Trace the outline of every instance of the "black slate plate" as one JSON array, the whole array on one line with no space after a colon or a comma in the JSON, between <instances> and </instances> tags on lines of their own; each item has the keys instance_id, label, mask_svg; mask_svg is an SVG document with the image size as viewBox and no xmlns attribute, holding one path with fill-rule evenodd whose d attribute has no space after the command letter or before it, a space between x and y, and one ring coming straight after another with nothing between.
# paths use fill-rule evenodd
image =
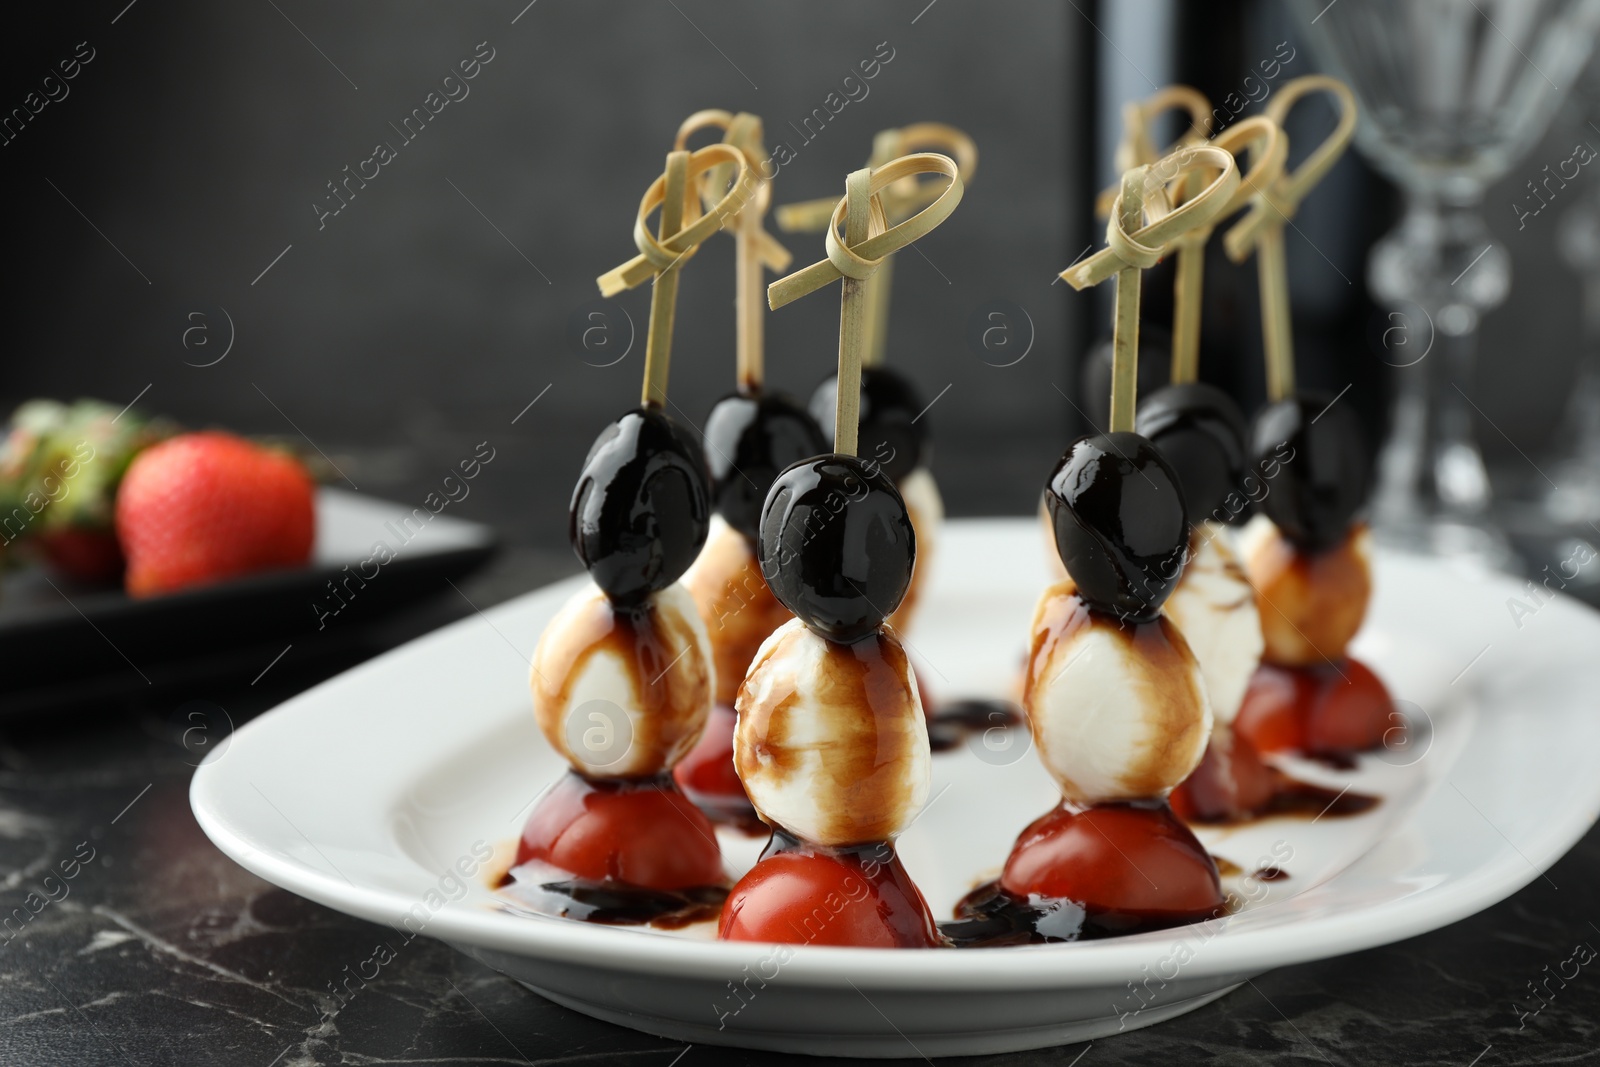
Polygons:
<instances>
[{"instance_id":1,"label":"black slate plate","mask_svg":"<svg viewBox=\"0 0 1600 1067\"><path fill-rule=\"evenodd\" d=\"M363 623L379 620L407 603L451 589L446 580L456 580L487 562L497 546L496 534L485 525L324 487L318 491L318 528L312 563L305 568L267 573L156 598L131 599L119 590L75 586L35 568L6 575L0 603L0 715L12 715L130 690L162 688L192 674L196 661L204 661L211 673L260 669L289 644L309 646L325 652L350 645Z\"/></svg>"}]
</instances>

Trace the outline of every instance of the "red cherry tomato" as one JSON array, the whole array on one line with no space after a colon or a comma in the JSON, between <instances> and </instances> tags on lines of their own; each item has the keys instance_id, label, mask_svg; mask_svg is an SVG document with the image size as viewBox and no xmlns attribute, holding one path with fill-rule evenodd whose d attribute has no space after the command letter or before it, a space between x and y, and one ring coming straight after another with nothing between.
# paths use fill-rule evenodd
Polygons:
<instances>
[{"instance_id":1,"label":"red cherry tomato","mask_svg":"<svg viewBox=\"0 0 1600 1067\"><path fill-rule=\"evenodd\" d=\"M881 861L869 849L863 864L861 854L834 855L824 851L784 851L765 857L737 883L724 904L719 931L721 939L840 946L899 948L937 947L943 943L928 906L887 845Z\"/></svg>"},{"instance_id":2,"label":"red cherry tomato","mask_svg":"<svg viewBox=\"0 0 1600 1067\"><path fill-rule=\"evenodd\" d=\"M1305 749L1305 722L1300 708L1309 701L1312 685L1310 677L1304 671L1262 664L1255 673L1233 724L1235 734L1246 739L1258 753L1299 752Z\"/></svg>"},{"instance_id":3,"label":"red cherry tomato","mask_svg":"<svg viewBox=\"0 0 1600 1067\"><path fill-rule=\"evenodd\" d=\"M1199 767L1171 794L1170 801L1174 813L1187 822L1226 822L1244 819L1263 810L1272 799L1275 784L1273 771L1262 762L1254 747L1247 739L1224 726L1217 726Z\"/></svg>"},{"instance_id":4,"label":"red cherry tomato","mask_svg":"<svg viewBox=\"0 0 1600 1067\"><path fill-rule=\"evenodd\" d=\"M726 877L713 827L701 812L668 781L589 781L571 772L542 799L525 824L515 863L537 860L591 881L612 881L651 889L674 890L725 884Z\"/></svg>"},{"instance_id":5,"label":"red cherry tomato","mask_svg":"<svg viewBox=\"0 0 1600 1067\"><path fill-rule=\"evenodd\" d=\"M1402 734L1390 734L1392 730L1404 730L1404 723L1384 685L1370 669L1356 660L1346 659L1339 665L1340 671L1325 674L1306 713L1306 751L1313 755L1339 755L1372 750L1383 746L1387 734L1392 745L1398 743Z\"/></svg>"},{"instance_id":6,"label":"red cherry tomato","mask_svg":"<svg viewBox=\"0 0 1600 1067\"><path fill-rule=\"evenodd\" d=\"M1198 919L1225 914L1218 872L1208 853L1165 803L1153 806L1110 804L1076 810L1063 805L1032 823L1019 837L1000 878L1001 888L1023 900L1032 895L1078 902L1091 914L1131 913L1146 917L1180 917Z\"/></svg>"},{"instance_id":7,"label":"red cherry tomato","mask_svg":"<svg viewBox=\"0 0 1600 1067\"><path fill-rule=\"evenodd\" d=\"M695 746L674 769L673 776L680 788L694 796L747 799L743 785L736 773L733 757L733 736L737 718L733 708L719 704L714 706L703 734Z\"/></svg>"},{"instance_id":8,"label":"red cherry tomato","mask_svg":"<svg viewBox=\"0 0 1600 1067\"><path fill-rule=\"evenodd\" d=\"M1334 663L1298 668L1284 668L1262 664L1253 678L1234 725L1235 733L1248 739L1260 753L1286 751L1324 757L1342 757L1384 746L1386 734L1393 745L1398 739L1394 731L1405 727L1385 687L1372 671L1359 661L1347 659Z\"/></svg>"}]
</instances>

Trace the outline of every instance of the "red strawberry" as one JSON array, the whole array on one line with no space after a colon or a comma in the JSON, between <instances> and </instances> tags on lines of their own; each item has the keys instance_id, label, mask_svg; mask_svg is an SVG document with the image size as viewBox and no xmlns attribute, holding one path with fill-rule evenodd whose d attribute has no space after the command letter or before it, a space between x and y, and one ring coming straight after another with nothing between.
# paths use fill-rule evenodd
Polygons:
<instances>
[{"instance_id":1,"label":"red strawberry","mask_svg":"<svg viewBox=\"0 0 1600 1067\"><path fill-rule=\"evenodd\" d=\"M314 534L313 485L302 466L293 458L219 431L179 435L138 454L123 479L116 500L116 528L127 558L126 589L133 596L149 596L268 569L300 566L309 560Z\"/></svg>"}]
</instances>

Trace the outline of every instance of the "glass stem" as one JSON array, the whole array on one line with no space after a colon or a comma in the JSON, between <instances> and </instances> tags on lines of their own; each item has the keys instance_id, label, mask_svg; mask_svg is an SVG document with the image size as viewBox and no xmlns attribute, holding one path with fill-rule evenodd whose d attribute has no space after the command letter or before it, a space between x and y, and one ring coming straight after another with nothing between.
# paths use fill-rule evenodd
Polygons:
<instances>
[{"instance_id":1,"label":"glass stem","mask_svg":"<svg viewBox=\"0 0 1600 1067\"><path fill-rule=\"evenodd\" d=\"M1375 249L1371 277L1376 294L1402 310L1391 316L1404 330L1406 362L1396 359L1398 386L1391 438L1380 461L1376 516L1380 525L1406 527L1435 522L1480 524L1490 504L1490 484L1475 433L1474 373L1480 310L1500 302L1510 274L1504 250L1493 242L1474 204L1445 204L1424 195L1412 195L1403 223ZM1411 360L1418 347L1426 354Z\"/></svg>"},{"instance_id":2,"label":"glass stem","mask_svg":"<svg viewBox=\"0 0 1600 1067\"><path fill-rule=\"evenodd\" d=\"M1443 323L1451 318L1451 309L1446 307L1437 314L1439 330L1437 360L1431 370L1433 402L1432 406L1436 422L1432 439L1431 463L1435 495L1443 517L1467 517L1479 515L1487 509L1490 497L1490 484L1474 431L1474 404L1469 398L1474 378L1478 317L1475 312L1463 317L1470 320L1465 329L1452 334Z\"/></svg>"}]
</instances>

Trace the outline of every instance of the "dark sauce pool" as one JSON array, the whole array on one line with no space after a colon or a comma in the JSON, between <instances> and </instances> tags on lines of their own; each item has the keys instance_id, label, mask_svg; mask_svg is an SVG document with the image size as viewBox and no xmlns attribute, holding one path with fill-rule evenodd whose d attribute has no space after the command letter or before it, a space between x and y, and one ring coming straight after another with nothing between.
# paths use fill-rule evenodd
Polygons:
<instances>
[{"instance_id":1,"label":"dark sauce pool","mask_svg":"<svg viewBox=\"0 0 1600 1067\"><path fill-rule=\"evenodd\" d=\"M685 794L713 824L735 830L747 837L755 838L765 836L771 832L771 827L762 821L747 797L706 794L685 788Z\"/></svg>"},{"instance_id":2,"label":"dark sauce pool","mask_svg":"<svg viewBox=\"0 0 1600 1067\"><path fill-rule=\"evenodd\" d=\"M1273 789L1266 803L1255 811L1241 817L1213 817L1203 813L1186 816L1186 821L1208 825L1244 825L1274 816L1309 819L1351 817L1372 810L1382 802L1380 797L1355 792L1348 789L1336 790L1310 784L1273 769Z\"/></svg>"},{"instance_id":3,"label":"dark sauce pool","mask_svg":"<svg viewBox=\"0 0 1600 1067\"><path fill-rule=\"evenodd\" d=\"M1080 905L1069 900L1021 899L1000 888L996 880L976 887L958 902L955 919L940 923L940 931L955 948L991 948L1105 939L1193 924L1197 920L1191 915L1176 916L1134 912L1089 913ZM1221 918L1230 912L1222 906L1212 918Z\"/></svg>"},{"instance_id":4,"label":"dark sauce pool","mask_svg":"<svg viewBox=\"0 0 1600 1067\"><path fill-rule=\"evenodd\" d=\"M728 893L727 886L710 886L668 891L577 878L523 881L516 876L517 868L512 868L494 886L511 908L540 915L607 925L649 925L664 929L677 929L699 922L716 918Z\"/></svg>"},{"instance_id":5,"label":"dark sauce pool","mask_svg":"<svg viewBox=\"0 0 1600 1067\"><path fill-rule=\"evenodd\" d=\"M983 733L989 729L1014 727L1022 724L1024 720L1020 709L1014 702L997 699L970 698L941 702L929 712L927 723L930 747L933 752L948 751L957 747L969 736Z\"/></svg>"}]
</instances>

